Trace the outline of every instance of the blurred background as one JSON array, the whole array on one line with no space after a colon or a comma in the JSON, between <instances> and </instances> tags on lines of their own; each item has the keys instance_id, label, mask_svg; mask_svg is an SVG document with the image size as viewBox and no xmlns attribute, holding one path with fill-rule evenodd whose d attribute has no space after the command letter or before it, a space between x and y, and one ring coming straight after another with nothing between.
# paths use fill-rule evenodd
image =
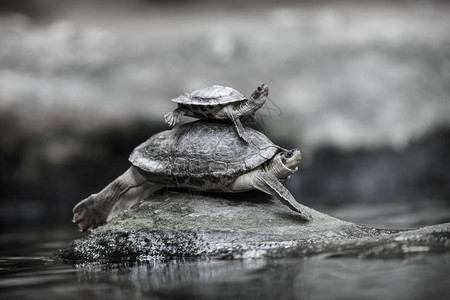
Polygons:
<instances>
[{"instance_id":1,"label":"blurred background","mask_svg":"<svg viewBox=\"0 0 450 300\"><path fill-rule=\"evenodd\" d=\"M162 116L176 106L170 100L189 90L215 84L230 86L249 96L260 83L267 83L270 88L270 99L257 115L259 128L275 142L285 147L300 147L303 154L302 168L287 184L299 202L348 220L380 227L404 228L450 221L450 4L446 1L302 1L193 1L65 1L47 0L14 1L0 1L0 223L14 226L35 221L62 224L70 223L72 206L87 196L100 190L129 167L128 156L135 147L156 132L167 129Z\"/></svg>"}]
</instances>

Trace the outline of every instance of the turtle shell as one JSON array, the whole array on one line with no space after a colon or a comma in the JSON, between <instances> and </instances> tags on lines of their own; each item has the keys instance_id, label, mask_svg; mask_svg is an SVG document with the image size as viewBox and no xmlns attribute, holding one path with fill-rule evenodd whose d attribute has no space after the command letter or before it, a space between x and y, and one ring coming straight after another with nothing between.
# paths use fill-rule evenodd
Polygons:
<instances>
[{"instance_id":1,"label":"turtle shell","mask_svg":"<svg viewBox=\"0 0 450 300\"><path fill-rule=\"evenodd\" d=\"M194 187L206 184L226 185L238 176L247 172L259 166L274 156L281 149L271 141L263 134L251 128L246 128L251 141L250 143L244 142L237 134L233 123L218 122L202 120L182 125L171 130L164 131L156 134L134 149L129 158L130 162L135 166L155 177L168 178L182 182L188 178L191 182L187 186Z\"/></svg>"},{"instance_id":2,"label":"turtle shell","mask_svg":"<svg viewBox=\"0 0 450 300\"><path fill-rule=\"evenodd\" d=\"M177 103L187 105L225 105L230 103L242 101L247 100L245 96L238 91L230 87L225 87L218 85L213 85L205 88L189 91L182 95L172 100Z\"/></svg>"}]
</instances>

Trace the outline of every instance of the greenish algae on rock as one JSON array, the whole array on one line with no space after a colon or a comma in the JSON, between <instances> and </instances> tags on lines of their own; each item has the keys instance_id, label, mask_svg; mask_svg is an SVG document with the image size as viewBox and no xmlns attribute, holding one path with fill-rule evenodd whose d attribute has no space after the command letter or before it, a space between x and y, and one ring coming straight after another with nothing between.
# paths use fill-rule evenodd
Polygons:
<instances>
[{"instance_id":1,"label":"greenish algae on rock","mask_svg":"<svg viewBox=\"0 0 450 300\"><path fill-rule=\"evenodd\" d=\"M450 250L450 224L443 224L410 231L386 230L371 228L340 220L314 210L307 208L315 220L304 223L296 214L277 200L258 192L235 194L205 194L174 192L156 193L135 205L129 210L122 213L107 224L96 229L84 238L75 241L66 248L57 252L55 256L67 261L118 260L144 260L157 258L190 257L231 258L264 257L298 257L317 254L358 256L367 257L386 257L404 255L417 252L446 251Z\"/></svg>"}]
</instances>

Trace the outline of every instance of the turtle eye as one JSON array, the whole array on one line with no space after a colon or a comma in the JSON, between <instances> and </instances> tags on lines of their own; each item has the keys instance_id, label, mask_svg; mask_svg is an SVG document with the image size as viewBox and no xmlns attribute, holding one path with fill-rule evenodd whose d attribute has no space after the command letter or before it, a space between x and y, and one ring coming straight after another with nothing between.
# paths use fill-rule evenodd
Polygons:
<instances>
[{"instance_id":1,"label":"turtle eye","mask_svg":"<svg viewBox=\"0 0 450 300\"><path fill-rule=\"evenodd\" d=\"M286 152L285 155L286 158L291 158L293 155L292 151L288 151L290 152Z\"/></svg>"},{"instance_id":2,"label":"turtle eye","mask_svg":"<svg viewBox=\"0 0 450 300\"><path fill-rule=\"evenodd\" d=\"M262 86L258 86L257 90L260 91L262 91Z\"/></svg>"}]
</instances>

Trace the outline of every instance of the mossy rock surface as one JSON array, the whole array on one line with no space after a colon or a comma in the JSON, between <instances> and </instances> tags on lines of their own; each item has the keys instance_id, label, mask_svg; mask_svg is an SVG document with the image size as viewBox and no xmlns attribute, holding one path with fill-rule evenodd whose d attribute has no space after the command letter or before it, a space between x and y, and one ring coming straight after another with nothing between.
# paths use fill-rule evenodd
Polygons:
<instances>
[{"instance_id":1,"label":"mossy rock surface","mask_svg":"<svg viewBox=\"0 0 450 300\"><path fill-rule=\"evenodd\" d=\"M309 208L308 210L315 220L304 223L296 214L277 200L258 192L235 194L200 194L177 192L160 192L137 204L105 225L98 228L84 238L75 241L67 247L58 251L55 256L67 261L130 260L164 259L176 257L241 258L270 257L299 257L318 254L372 257L397 257L419 252L450 251L450 224L435 225L411 231L383 230L363 226L337 219Z\"/></svg>"}]
</instances>

